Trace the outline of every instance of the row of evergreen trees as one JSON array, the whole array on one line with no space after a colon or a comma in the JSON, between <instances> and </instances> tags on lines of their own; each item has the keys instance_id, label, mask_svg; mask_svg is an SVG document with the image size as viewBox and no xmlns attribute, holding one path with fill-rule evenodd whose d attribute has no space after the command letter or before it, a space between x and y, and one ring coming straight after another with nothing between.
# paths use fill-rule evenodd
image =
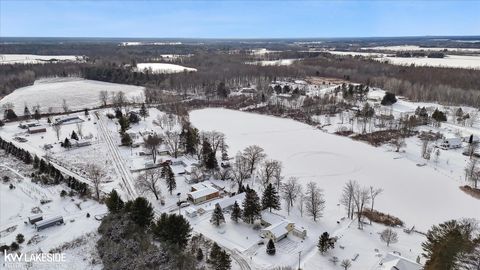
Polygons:
<instances>
[{"instance_id":1,"label":"row of evergreen trees","mask_svg":"<svg viewBox=\"0 0 480 270\"><path fill-rule=\"evenodd\" d=\"M66 177L56 168L49 162L35 155L33 159L31 154L27 151L21 148L16 146L11 142L6 141L0 137L0 148L6 151L7 153L12 155L23 162L28 165L33 165L33 168L36 169L36 173L32 173L32 180L41 180L43 184L50 184L54 185L62 183L66 183L68 187L78 192L82 196L88 195L90 191L87 184L82 182L71 176Z\"/></svg>"}]
</instances>

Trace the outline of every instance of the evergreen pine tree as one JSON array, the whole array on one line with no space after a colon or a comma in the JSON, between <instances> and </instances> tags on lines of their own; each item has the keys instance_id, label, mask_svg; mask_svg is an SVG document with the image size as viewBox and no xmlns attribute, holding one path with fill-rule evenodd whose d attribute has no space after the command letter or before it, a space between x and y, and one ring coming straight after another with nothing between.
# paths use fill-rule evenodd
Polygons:
<instances>
[{"instance_id":1,"label":"evergreen pine tree","mask_svg":"<svg viewBox=\"0 0 480 270\"><path fill-rule=\"evenodd\" d=\"M323 254L328 251L328 249L334 248L334 239L330 238L328 232L324 232L319 238L319 240L317 246L321 254Z\"/></svg>"},{"instance_id":2,"label":"evergreen pine tree","mask_svg":"<svg viewBox=\"0 0 480 270\"><path fill-rule=\"evenodd\" d=\"M196 256L196 258L198 261L202 261L204 256L203 252L201 248L198 248Z\"/></svg>"},{"instance_id":3,"label":"evergreen pine tree","mask_svg":"<svg viewBox=\"0 0 480 270\"><path fill-rule=\"evenodd\" d=\"M171 165L165 165L162 169L162 176L165 178L167 185L168 190L172 196L173 191L176 187L175 175L174 174L170 166Z\"/></svg>"},{"instance_id":4,"label":"evergreen pine tree","mask_svg":"<svg viewBox=\"0 0 480 270\"><path fill-rule=\"evenodd\" d=\"M160 217L157 221L155 225L152 229L153 233L157 239L169 245L175 246L179 248L184 248L188 243L191 233L192 229L188 221L181 215L171 214L162 213Z\"/></svg>"},{"instance_id":5,"label":"evergreen pine tree","mask_svg":"<svg viewBox=\"0 0 480 270\"><path fill-rule=\"evenodd\" d=\"M123 209L124 205L124 203L118 194L115 189L113 189L108 196L105 201L107 207L110 213L118 213Z\"/></svg>"},{"instance_id":6,"label":"evergreen pine tree","mask_svg":"<svg viewBox=\"0 0 480 270\"><path fill-rule=\"evenodd\" d=\"M36 109L34 113L34 119L38 121L39 120L41 119L41 115L38 109Z\"/></svg>"},{"instance_id":7,"label":"evergreen pine tree","mask_svg":"<svg viewBox=\"0 0 480 270\"><path fill-rule=\"evenodd\" d=\"M147 109L144 102L143 104L142 102L142 105L140 109L139 113L144 119L145 121L145 119L149 114Z\"/></svg>"},{"instance_id":8,"label":"evergreen pine tree","mask_svg":"<svg viewBox=\"0 0 480 270\"><path fill-rule=\"evenodd\" d=\"M130 204L127 210L130 214L130 218L138 225L143 228L147 228L151 223L154 217L153 208L148 200L142 197L138 197Z\"/></svg>"},{"instance_id":9,"label":"evergreen pine tree","mask_svg":"<svg viewBox=\"0 0 480 270\"><path fill-rule=\"evenodd\" d=\"M247 192L246 190L246 195L242 205L243 205L243 221L249 224L253 224L255 220L261 218L261 209L260 200L257 194L254 190L248 188Z\"/></svg>"},{"instance_id":10,"label":"evergreen pine tree","mask_svg":"<svg viewBox=\"0 0 480 270\"><path fill-rule=\"evenodd\" d=\"M267 187L264 191L262 198L262 210L269 209L270 213L273 209L277 210L280 210L280 201L279 196L274 186L270 183L269 183Z\"/></svg>"},{"instance_id":11,"label":"evergreen pine tree","mask_svg":"<svg viewBox=\"0 0 480 270\"><path fill-rule=\"evenodd\" d=\"M34 156L33 166L36 170L39 166L40 161L37 155Z\"/></svg>"},{"instance_id":12,"label":"evergreen pine tree","mask_svg":"<svg viewBox=\"0 0 480 270\"><path fill-rule=\"evenodd\" d=\"M72 139L79 141L77 140L79 140L78 136L75 131L72 131L71 138Z\"/></svg>"},{"instance_id":13,"label":"evergreen pine tree","mask_svg":"<svg viewBox=\"0 0 480 270\"><path fill-rule=\"evenodd\" d=\"M70 148L71 146L70 140L67 138L65 138L65 139L62 146L65 148Z\"/></svg>"},{"instance_id":14,"label":"evergreen pine tree","mask_svg":"<svg viewBox=\"0 0 480 270\"><path fill-rule=\"evenodd\" d=\"M218 203L217 203L213 212L212 215L210 222L214 224L216 227L220 226L220 224L225 223L225 220L222 209Z\"/></svg>"},{"instance_id":15,"label":"evergreen pine tree","mask_svg":"<svg viewBox=\"0 0 480 270\"><path fill-rule=\"evenodd\" d=\"M212 170L218 167L218 165L215 154L212 149L211 144L207 141L209 140L204 139L202 145L202 161L206 168L207 169Z\"/></svg>"},{"instance_id":16,"label":"evergreen pine tree","mask_svg":"<svg viewBox=\"0 0 480 270\"><path fill-rule=\"evenodd\" d=\"M272 239L269 239L269 240L266 247L266 251L268 255L275 255L276 251L275 245Z\"/></svg>"},{"instance_id":17,"label":"evergreen pine tree","mask_svg":"<svg viewBox=\"0 0 480 270\"><path fill-rule=\"evenodd\" d=\"M207 263L211 265L212 269L219 270L227 270L231 268L231 260L229 255L224 251L214 242L210 251L210 255L207 261Z\"/></svg>"},{"instance_id":18,"label":"evergreen pine tree","mask_svg":"<svg viewBox=\"0 0 480 270\"><path fill-rule=\"evenodd\" d=\"M24 117L27 119L29 119L31 115L30 111L28 107L29 106L25 106L24 111Z\"/></svg>"},{"instance_id":19,"label":"evergreen pine tree","mask_svg":"<svg viewBox=\"0 0 480 270\"><path fill-rule=\"evenodd\" d=\"M231 215L231 219L237 223L238 223L238 221L242 216L242 211L237 202L238 201L235 201L232 210Z\"/></svg>"}]
</instances>

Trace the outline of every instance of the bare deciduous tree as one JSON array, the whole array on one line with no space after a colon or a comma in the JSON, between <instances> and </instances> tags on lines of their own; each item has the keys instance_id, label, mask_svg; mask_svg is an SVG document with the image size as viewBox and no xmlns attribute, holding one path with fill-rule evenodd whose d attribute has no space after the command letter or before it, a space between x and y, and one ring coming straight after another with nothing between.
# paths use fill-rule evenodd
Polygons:
<instances>
[{"instance_id":1,"label":"bare deciduous tree","mask_svg":"<svg viewBox=\"0 0 480 270\"><path fill-rule=\"evenodd\" d=\"M390 141L390 144L394 147L396 152L400 152L400 149L406 146L405 139L399 136Z\"/></svg>"},{"instance_id":2,"label":"bare deciduous tree","mask_svg":"<svg viewBox=\"0 0 480 270\"><path fill-rule=\"evenodd\" d=\"M233 165L232 174L233 179L237 182L237 184L239 187L243 185L243 181L247 179L249 176L249 166L248 161L245 157L240 151L235 157L235 161Z\"/></svg>"},{"instance_id":3,"label":"bare deciduous tree","mask_svg":"<svg viewBox=\"0 0 480 270\"><path fill-rule=\"evenodd\" d=\"M274 180L274 177L276 173L280 170L282 170L277 167L281 167L281 162L274 160L267 160L263 162L259 172L260 179L262 180L262 184L264 188L272 181Z\"/></svg>"},{"instance_id":4,"label":"bare deciduous tree","mask_svg":"<svg viewBox=\"0 0 480 270\"><path fill-rule=\"evenodd\" d=\"M287 209L288 214L295 201L301 190L301 187L299 183L298 184L298 179L294 177L290 177L286 183L282 185L281 189L282 191L282 196L286 203Z\"/></svg>"},{"instance_id":5,"label":"bare deciduous tree","mask_svg":"<svg viewBox=\"0 0 480 270\"><path fill-rule=\"evenodd\" d=\"M309 182L307 185L305 194L306 196L305 207L308 214L313 217L314 222L315 221L320 217L323 215L323 211L325 207L325 201L323 197L323 193L321 189L319 188L315 182Z\"/></svg>"},{"instance_id":6,"label":"bare deciduous tree","mask_svg":"<svg viewBox=\"0 0 480 270\"><path fill-rule=\"evenodd\" d=\"M157 153L157 151L162 142L162 138L156 134L152 134L154 135L149 135L145 138L144 139L144 144L146 148L150 150L152 155L153 163L156 163Z\"/></svg>"},{"instance_id":7,"label":"bare deciduous tree","mask_svg":"<svg viewBox=\"0 0 480 270\"><path fill-rule=\"evenodd\" d=\"M86 171L89 178L91 180L94 187L97 200L101 199L100 198L100 188L102 183L102 179L104 178L106 174L104 170L98 165L93 163L89 163L86 168Z\"/></svg>"},{"instance_id":8,"label":"bare deciduous tree","mask_svg":"<svg viewBox=\"0 0 480 270\"><path fill-rule=\"evenodd\" d=\"M62 126L61 124L54 124L52 127L55 132L57 139L58 140L60 140L60 138Z\"/></svg>"},{"instance_id":9,"label":"bare deciduous tree","mask_svg":"<svg viewBox=\"0 0 480 270\"><path fill-rule=\"evenodd\" d=\"M174 158L177 158L180 150L181 141L180 138L180 134L176 131L166 131L163 137L165 142L169 148L170 151Z\"/></svg>"},{"instance_id":10,"label":"bare deciduous tree","mask_svg":"<svg viewBox=\"0 0 480 270\"><path fill-rule=\"evenodd\" d=\"M139 175L138 179L136 184L139 190L143 192L149 192L153 193L156 199L157 200L158 200L161 194L161 190L160 189L159 184L161 177L161 169L151 169L145 171Z\"/></svg>"},{"instance_id":11,"label":"bare deciduous tree","mask_svg":"<svg viewBox=\"0 0 480 270\"><path fill-rule=\"evenodd\" d=\"M63 98L62 107L64 111L64 112L68 112L69 111L69 107L65 98L64 100Z\"/></svg>"},{"instance_id":12,"label":"bare deciduous tree","mask_svg":"<svg viewBox=\"0 0 480 270\"><path fill-rule=\"evenodd\" d=\"M81 137L79 138L83 139L83 122L77 122L76 124L77 134Z\"/></svg>"},{"instance_id":13,"label":"bare deciduous tree","mask_svg":"<svg viewBox=\"0 0 480 270\"><path fill-rule=\"evenodd\" d=\"M346 208L347 212L347 217L351 219L353 219L354 211L354 199L353 199L355 188L359 184L355 181L349 180L345 185L343 189L342 194L340 199L340 203Z\"/></svg>"},{"instance_id":14,"label":"bare deciduous tree","mask_svg":"<svg viewBox=\"0 0 480 270\"><path fill-rule=\"evenodd\" d=\"M371 186L370 187L370 191L371 207L371 211L375 210L374 209L374 204L375 198L383 192L383 189L379 188L375 188ZM370 219L370 224L372 224L372 222Z\"/></svg>"},{"instance_id":15,"label":"bare deciduous tree","mask_svg":"<svg viewBox=\"0 0 480 270\"><path fill-rule=\"evenodd\" d=\"M102 90L101 92L100 90L99 97L100 101L104 108L105 106L106 108L108 101L108 97L109 95L107 91L106 90Z\"/></svg>"},{"instance_id":16,"label":"bare deciduous tree","mask_svg":"<svg viewBox=\"0 0 480 270\"><path fill-rule=\"evenodd\" d=\"M210 131L208 132L203 132L202 137L207 139L210 144L211 144L213 152L216 153L218 150L222 145L223 144L225 144L225 134L221 132L215 131Z\"/></svg>"},{"instance_id":17,"label":"bare deciduous tree","mask_svg":"<svg viewBox=\"0 0 480 270\"><path fill-rule=\"evenodd\" d=\"M356 208L358 224L358 228L361 229L363 228L363 224L362 219L363 215L363 211L365 207L370 201L370 190L367 188L356 185L355 188L353 197Z\"/></svg>"},{"instance_id":18,"label":"bare deciduous tree","mask_svg":"<svg viewBox=\"0 0 480 270\"><path fill-rule=\"evenodd\" d=\"M249 165L250 175L252 174L257 164L261 162L266 156L265 152L264 154L264 149L259 146L256 145L252 145L247 147L244 149L244 155L247 160Z\"/></svg>"},{"instance_id":19,"label":"bare deciduous tree","mask_svg":"<svg viewBox=\"0 0 480 270\"><path fill-rule=\"evenodd\" d=\"M381 240L387 244L388 247L391 243L395 243L398 242L398 235L395 231L390 228L388 228L383 231L382 232L380 235Z\"/></svg>"}]
</instances>

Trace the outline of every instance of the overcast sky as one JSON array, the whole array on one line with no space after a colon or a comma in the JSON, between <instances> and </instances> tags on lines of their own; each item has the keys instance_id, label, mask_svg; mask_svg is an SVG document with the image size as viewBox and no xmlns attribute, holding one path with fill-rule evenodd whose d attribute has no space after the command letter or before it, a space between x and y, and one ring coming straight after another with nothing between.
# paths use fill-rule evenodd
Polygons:
<instances>
[{"instance_id":1,"label":"overcast sky","mask_svg":"<svg viewBox=\"0 0 480 270\"><path fill-rule=\"evenodd\" d=\"M287 1L280 0L260 1L122 1L18 1L0 0L0 36L31 37L143 37L160 38L164 37L217 38L246 38L355 37L392 36L449 35L480 35L480 1L471 0L465 1Z\"/></svg>"}]
</instances>

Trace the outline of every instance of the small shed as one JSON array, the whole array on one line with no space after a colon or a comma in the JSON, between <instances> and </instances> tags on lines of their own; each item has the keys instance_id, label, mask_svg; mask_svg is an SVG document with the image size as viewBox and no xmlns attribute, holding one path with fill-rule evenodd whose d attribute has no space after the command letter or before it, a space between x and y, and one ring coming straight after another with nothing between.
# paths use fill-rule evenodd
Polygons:
<instances>
[{"instance_id":1,"label":"small shed","mask_svg":"<svg viewBox=\"0 0 480 270\"><path fill-rule=\"evenodd\" d=\"M193 207L189 206L184 209L185 214L189 217L192 218L197 216L197 210Z\"/></svg>"},{"instance_id":2,"label":"small shed","mask_svg":"<svg viewBox=\"0 0 480 270\"><path fill-rule=\"evenodd\" d=\"M29 127L28 129L28 133L31 134L42 133L46 132L46 128L41 126L35 126L33 127Z\"/></svg>"}]
</instances>

